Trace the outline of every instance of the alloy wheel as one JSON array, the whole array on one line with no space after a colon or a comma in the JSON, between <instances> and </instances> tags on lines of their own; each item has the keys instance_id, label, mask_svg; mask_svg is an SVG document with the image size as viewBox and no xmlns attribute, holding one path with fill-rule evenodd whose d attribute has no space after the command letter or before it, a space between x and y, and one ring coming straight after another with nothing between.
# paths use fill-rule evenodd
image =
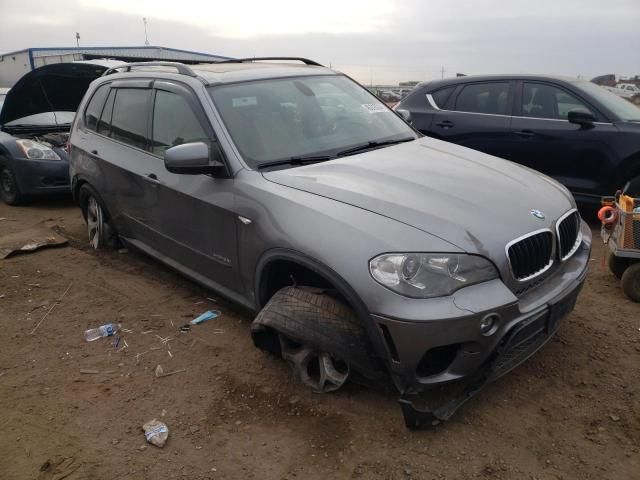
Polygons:
<instances>
[{"instance_id":1,"label":"alloy wheel","mask_svg":"<svg viewBox=\"0 0 640 480\"><path fill-rule=\"evenodd\" d=\"M314 391L318 393L326 393L338 390L347 380L351 372L349 365L345 362L337 359L327 352L320 352L307 346L298 344L292 341L279 332L278 334L282 357L291 367L303 383L308 386Z\"/></svg>"},{"instance_id":2,"label":"alloy wheel","mask_svg":"<svg viewBox=\"0 0 640 480\"><path fill-rule=\"evenodd\" d=\"M102 209L94 197L90 196L87 203L87 229L90 243L95 250L103 246L104 215Z\"/></svg>"},{"instance_id":3,"label":"alloy wheel","mask_svg":"<svg viewBox=\"0 0 640 480\"><path fill-rule=\"evenodd\" d=\"M14 181L10 171L6 167L0 171L0 186L2 190L6 197L13 197L16 193Z\"/></svg>"}]
</instances>

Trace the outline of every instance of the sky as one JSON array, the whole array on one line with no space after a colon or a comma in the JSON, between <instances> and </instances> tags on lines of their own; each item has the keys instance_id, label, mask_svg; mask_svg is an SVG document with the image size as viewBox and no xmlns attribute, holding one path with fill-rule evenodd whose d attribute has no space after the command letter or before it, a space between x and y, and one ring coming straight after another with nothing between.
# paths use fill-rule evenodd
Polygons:
<instances>
[{"instance_id":1,"label":"sky","mask_svg":"<svg viewBox=\"0 0 640 480\"><path fill-rule=\"evenodd\" d=\"M640 74L640 0L348 0L239 0L233 1L155 0L0 0L2 27L0 31L0 54L29 47L75 46L75 32L80 32L80 46L122 46L143 45L145 40L143 17L148 18L148 36L150 44L235 57L270 56L274 55L307 57L346 73L365 84L395 84L400 81L433 79L456 74L527 73L579 76L586 78L608 73L626 76Z\"/></svg>"}]
</instances>

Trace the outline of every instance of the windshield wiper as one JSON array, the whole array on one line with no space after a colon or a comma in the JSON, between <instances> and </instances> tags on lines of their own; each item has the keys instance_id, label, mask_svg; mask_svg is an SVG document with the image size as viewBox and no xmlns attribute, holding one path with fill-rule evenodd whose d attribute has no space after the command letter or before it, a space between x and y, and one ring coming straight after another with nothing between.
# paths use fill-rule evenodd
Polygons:
<instances>
[{"instance_id":1,"label":"windshield wiper","mask_svg":"<svg viewBox=\"0 0 640 480\"><path fill-rule=\"evenodd\" d=\"M337 153L337 157L352 155L364 151L374 149L381 147L386 146L412 141L418 139L415 137L406 137L408 138L397 139L399 140L377 141L372 141L343 150Z\"/></svg>"},{"instance_id":2,"label":"windshield wiper","mask_svg":"<svg viewBox=\"0 0 640 480\"><path fill-rule=\"evenodd\" d=\"M336 157L327 155L311 155L309 156L295 156L285 159L277 160L263 163L257 166L258 169L262 169L275 166L286 165L302 165L310 163L315 163L330 160Z\"/></svg>"}]
</instances>

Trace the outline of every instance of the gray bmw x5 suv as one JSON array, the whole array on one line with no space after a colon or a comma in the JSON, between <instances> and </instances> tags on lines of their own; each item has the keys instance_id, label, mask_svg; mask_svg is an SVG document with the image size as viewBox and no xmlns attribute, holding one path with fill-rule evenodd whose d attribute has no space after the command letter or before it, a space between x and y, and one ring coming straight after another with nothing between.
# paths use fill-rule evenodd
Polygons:
<instances>
[{"instance_id":1,"label":"gray bmw x5 suv","mask_svg":"<svg viewBox=\"0 0 640 480\"><path fill-rule=\"evenodd\" d=\"M422 136L351 78L309 60L266 58L190 66L164 63L134 64L110 70L90 85L72 127L70 170L73 192L86 220L91 243L98 248L121 241L148 254L211 289L257 313L250 332L256 345L287 360L302 383L321 393L336 390L349 378L370 385L396 385L407 426L431 425L445 419L486 384L523 362L556 332L560 320L573 309L587 271L592 235L578 213L572 196L561 184L532 170L470 149ZM447 390L441 401L424 403L424 392Z\"/></svg>"}]
</instances>

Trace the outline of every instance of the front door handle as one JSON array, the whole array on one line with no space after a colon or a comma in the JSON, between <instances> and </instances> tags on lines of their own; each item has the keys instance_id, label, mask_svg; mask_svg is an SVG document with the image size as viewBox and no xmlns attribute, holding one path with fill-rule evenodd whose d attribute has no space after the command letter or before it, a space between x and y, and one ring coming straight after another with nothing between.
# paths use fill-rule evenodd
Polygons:
<instances>
[{"instance_id":1,"label":"front door handle","mask_svg":"<svg viewBox=\"0 0 640 480\"><path fill-rule=\"evenodd\" d=\"M454 126L454 124L453 122L448 120L444 120L444 121L436 123L435 125L442 128L446 129L450 128Z\"/></svg>"},{"instance_id":2,"label":"front door handle","mask_svg":"<svg viewBox=\"0 0 640 480\"><path fill-rule=\"evenodd\" d=\"M143 177L143 179L153 184L154 184L158 185L162 183L158 178L156 174L152 173L150 173Z\"/></svg>"},{"instance_id":3,"label":"front door handle","mask_svg":"<svg viewBox=\"0 0 640 480\"><path fill-rule=\"evenodd\" d=\"M514 131L513 133L518 136L528 138L528 137L532 137L536 135L536 133L530 130L521 130L517 131Z\"/></svg>"}]
</instances>

